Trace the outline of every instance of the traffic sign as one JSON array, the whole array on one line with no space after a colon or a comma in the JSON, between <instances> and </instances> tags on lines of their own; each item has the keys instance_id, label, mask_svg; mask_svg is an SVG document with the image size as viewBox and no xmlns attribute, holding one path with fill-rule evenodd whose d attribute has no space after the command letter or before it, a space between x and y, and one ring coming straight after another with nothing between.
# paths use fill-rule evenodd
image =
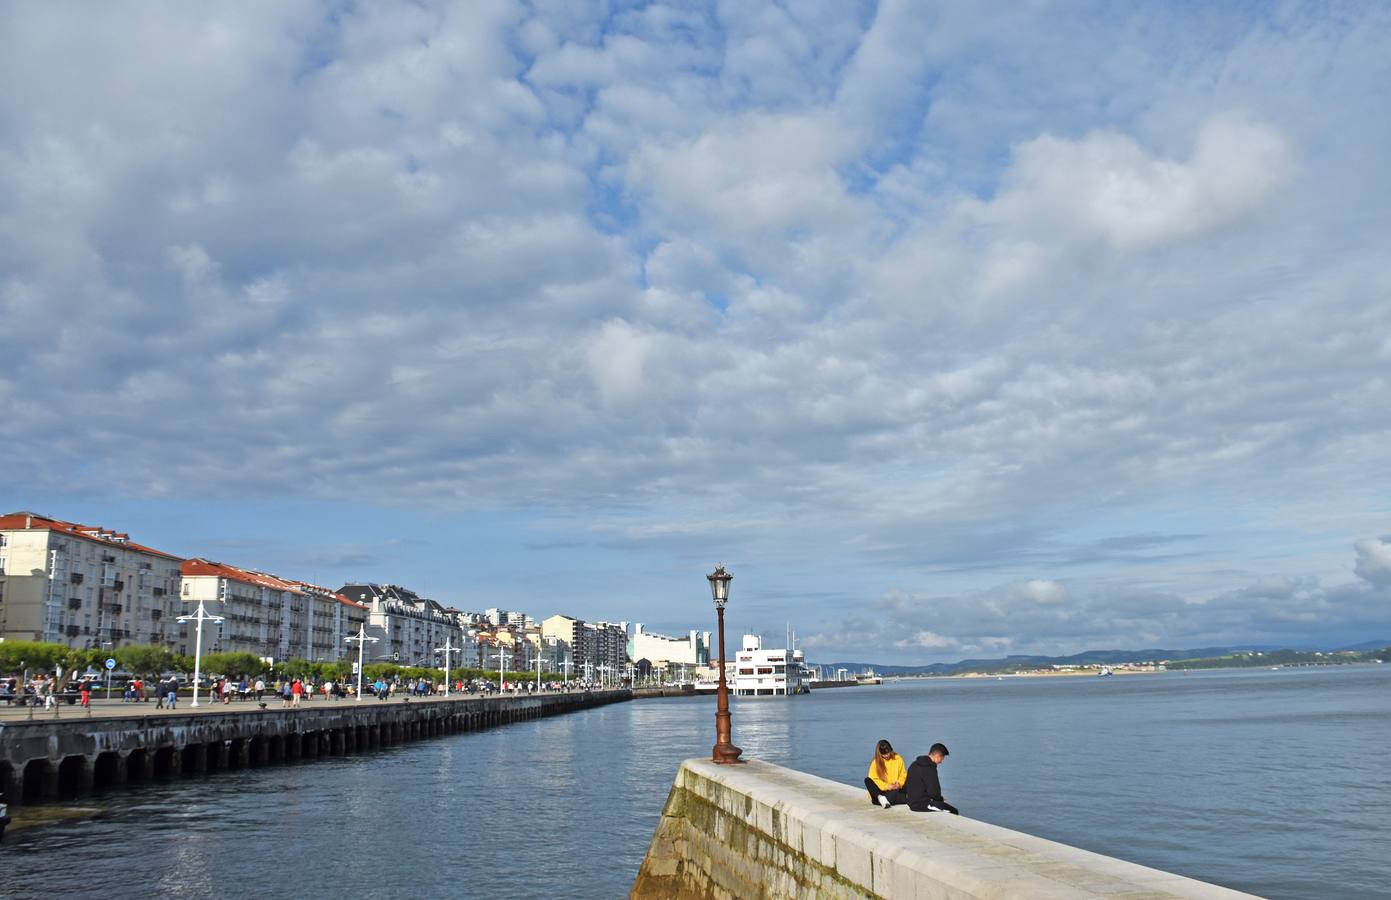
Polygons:
<instances>
[{"instance_id":1,"label":"traffic sign","mask_svg":"<svg viewBox=\"0 0 1391 900\"><path fill-rule=\"evenodd\" d=\"M105 662L105 666L108 670L116 668L116 660L113 658L107 658Z\"/></svg>"}]
</instances>

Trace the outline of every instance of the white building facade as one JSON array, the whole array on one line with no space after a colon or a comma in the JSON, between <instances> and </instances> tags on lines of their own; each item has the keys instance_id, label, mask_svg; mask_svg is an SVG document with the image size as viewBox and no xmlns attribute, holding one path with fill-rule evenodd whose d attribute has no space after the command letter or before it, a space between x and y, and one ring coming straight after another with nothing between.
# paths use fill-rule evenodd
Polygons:
<instances>
[{"instance_id":1,"label":"white building facade","mask_svg":"<svg viewBox=\"0 0 1391 900\"><path fill-rule=\"evenodd\" d=\"M130 541L127 533L62 521L28 512L0 515L0 638L61 643L73 648L118 647L133 644L168 644L178 628L172 621L179 612L178 596L181 558Z\"/></svg>"}]
</instances>

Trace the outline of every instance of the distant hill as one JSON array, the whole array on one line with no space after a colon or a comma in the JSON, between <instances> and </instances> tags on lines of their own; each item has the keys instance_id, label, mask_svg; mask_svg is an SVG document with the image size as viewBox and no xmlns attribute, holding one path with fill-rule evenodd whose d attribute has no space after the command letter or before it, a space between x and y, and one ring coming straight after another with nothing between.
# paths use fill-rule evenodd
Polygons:
<instances>
[{"instance_id":1,"label":"distant hill","mask_svg":"<svg viewBox=\"0 0 1391 900\"><path fill-rule=\"evenodd\" d=\"M961 660L953 663L937 663L919 666L892 665L866 662L810 662L826 671L844 668L855 674L869 668L882 675L937 675L970 672L984 672L1034 668L1059 665L1111 664L1167 660L1214 658L1240 651L1255 651L1268 652L1284 648L1278 645L1238 645L1182 649L1092 650L1067 656L1015 655L999 658ZM1368 642L1349 647L1325 648L1305 648L1328 652L1340 650L1362 651L1380 649L1391 645L1391 640Z\"/></svg>"}]
</instances>

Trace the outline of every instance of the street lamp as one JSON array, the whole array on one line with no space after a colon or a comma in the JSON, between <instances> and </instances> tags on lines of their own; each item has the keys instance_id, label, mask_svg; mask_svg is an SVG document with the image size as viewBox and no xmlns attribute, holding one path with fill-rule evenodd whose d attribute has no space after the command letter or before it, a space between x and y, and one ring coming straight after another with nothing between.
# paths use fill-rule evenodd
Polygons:
<instances>
[{"instance_id":1,"label":"street lamp","mask_svg":"<svg viewBox=\"0 0 1391 900\"><path fill-rule=\"evenodd\" d=\"M363 653L366 642L378 642L378 638L366 635L364 622L360 623L360 628L357 635L345 637L345 643L357 642L359 646L357 673L357 680L356 701L361 701L363 678L363 668L364 664Z\"/></svg>"},{"instance_id":2,"label":"street lamp","mask_svg":"<svg viewBox=\"0 0 1391 900\"><path fill-rule=\"evenodd\" d=\"M201 676L201 648L204 622L222 623L223 617L209 615L205 608L204 601L200 599L196 613L192 615L178 616L175 621L182 623L193 621L197 622L196 631L195 654L195 669L193 683L193 695L191 706L195 708L199 706L198 699L199 684Z\"/></svg>"},{"instance_id":3,"label":"street lamp","mask_svg":"<svg viewBox=\"0 0 1391 900\"><path fill-rule=\"evenodd\" d=\"M717 611L719 648L719 673L716 720L717 741L712 750L712 760L719 764L733 764L738 762L743 750L731 743L731 729L725 665L724 608L728 599L729 587L732 576L724 570L723 565L718 565L713 573L706 576L710 584L713 600Z\"/></svg>"},{"instance_id":4,"label":"street lamp","mask_svg":"<svg viewBox=\"0 0 1391 900\"><path fill-rule=\"evenodd\" d=\"M513 655L505 652L500 642L498 643L499 663L499 694L502 694L504 689L505 665L505 660Z\"/></svg>"},{"instance_id":5,"label":"street lamp","mask_svg":"<svg viewBox=\"0 0 1391 900\"><path fill-rule=\"evenodd\" d=\"M445 664L444 668L445 676L445 688L444 695L448 698L450 685L450 657L452 653L462 653L462 648L450 647L450 635L447 633L444 647L434 648L438 652L443 652L445 656Z\"/></svg>"}]
</instances>

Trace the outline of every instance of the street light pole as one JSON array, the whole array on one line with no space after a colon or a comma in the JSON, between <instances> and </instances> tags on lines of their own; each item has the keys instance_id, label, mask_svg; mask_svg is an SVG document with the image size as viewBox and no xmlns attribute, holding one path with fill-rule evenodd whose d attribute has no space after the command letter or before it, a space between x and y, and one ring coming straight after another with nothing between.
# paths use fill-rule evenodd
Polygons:
<instances>
[{"instance_id":1,"label":"street light pole","mask_svg":"<svg viewBox=\"0 0 1391 900\"><path fill-rule=\"evenodd\" d=\"M506 653L500 642L498 645L499 659L499 693L501 694L504 689L505 665L505 659L512 655Z\"/></svg>"},{"instance_id":2,"label":"street light pole","mask_svg":"<svg viewBox=\"0 0 1391 900\"><path fill-rule=\"evenodd\" d=\"M733 577L719 564L713 573L707 576L717 611L719 644L719 673L716 720L716 743L712 749L712 760L719 764L733 764L738 762L743 750L731 743L731 726L725 668L724 608L728 598L729 584Z\"/></svg>"},{"instance_id":3,"label":"street light pole","mask_svg":"<svg viewBox=\"0 0 1391 900\"><path fill-rule=\"evenodd\" d=\"M445 655L445 696L447 697L449 693L450 683L450 655L455 652L462 652L462 648L452 648L450 645L450 635L447 633L446 638L445 646L441 648L434 648L438 652L443 652Z\"/></svg>"},{"instance_id":4,"label":"street light pole","mask_svg":"<svg viewBox=\"0 0 1391 900\"><path fill-rule=\"evenodd\" d=\"M192 621L196 621L195 660L195 669L193 683L193 694L191 706L195 708L199 706L198 699L199 683L201 676L201 647L204 622L210 622L222 623L223 617L210 615L206 612L204 601L200 599L197 611L194 615L179 616L176 620L181 623Z\"/></svg>"},{"instance_id":5,"label":"street light pole","mask_svg":"<svg viewBox=\"0 0 1391 900\"><path fill-rule=\"evenodd\" d=\"M345 637L345 642L357 642L359 646L357 673L357 680L356 701L360 702L362 693L364 660L363 653L366 642L378 642L378 638L366 635L365 621L360 624L360 628L357 635Z\"/></svg>"}]
</instances>

